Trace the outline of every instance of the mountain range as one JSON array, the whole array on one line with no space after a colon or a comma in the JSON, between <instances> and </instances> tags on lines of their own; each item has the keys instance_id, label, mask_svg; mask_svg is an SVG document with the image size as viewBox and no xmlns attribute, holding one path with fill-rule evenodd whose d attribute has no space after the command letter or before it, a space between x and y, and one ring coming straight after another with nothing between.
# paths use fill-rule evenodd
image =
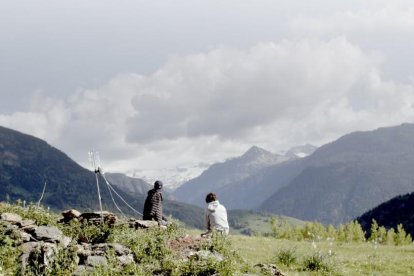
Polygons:
<instances>
[{"instance_id":1,"label":"mountain range","mask_svg":"<svg viewBox=\"0 0 414 276\"><path fill-rule=\"evenodd\" d=\"M254 147L241 156L221 163L214 164L199 176L185 183L172 194L176 199L201 206L204 202L204 196L209 192L215 192L222 203L230 209L253 209L296 218L308 221L317 221L327 224L337 225L356 218L365 212L396 196L414 191L414 172L411 167L414 162L414 124L403 124L398 126L380 128L375 130L354 132L343 136L335 141L322 146L309 155L302 155L299 159L297 154L292 158L293 149L284 155L276 155L259 148Z\"/></svg>"},{"instance_id":2,"label":"mountain range","mask_svg":"<svg viewBox=\"0 0 414 276\"><path fill-rule=\"evenodd\" d=\"M255 146L253 146L241 156L237 157L218 163L212 165L199 176L185 183L173 192L173 195L177 200L201 206L205 205L205 196L210 192L215 192L220 195L220 199L227 204L226 206L230 209L248 208L255 205L253 201L247 201L239 200L243 197L241 193L251 194L250 188L245 191L241 191L235 187L242 186L247 189L248 184L244 185L243 182L249 182L250 177L263 178L261 174L264 169L274 165L283 163L289 160L298 159L293 150L289 152L290 156L285 155L275 154ZM316 148L308 145L307 150L311 152ZM256 195L259 191L253 191ZM231 199L236 199L235 203Z\"/></svg>"},{"instance_id":3,"label":"mountain range","mask_svg":"<svg viewBox=\"0 0 414 276\"><path fill-rule=\"evenodd\" d=\"M403 124L398 126L382 128L370 131L350 133L315 150L312 146L286 152L285 154L274 154L254 146L241 156L212 165L199 176L187 182L176 190L171 196L186 203L171 200L165 200L165 214L169 214L191 226L202 227L202 209L193 205L205 206L204 197L209 192L216 192L221 202L229 209L253 209L259 211L292 217L307 221L317 221L327 224L339 224L355 218L394 197L414 192L414 186L414 124ZM29 202L35 202L40 198L45 181L47 186L42 203L55 209L77 208L84 210L98 210L95 177L93 173L81 167L62 152L39 139L10 129L0 127L0 200L10 200L23 199ZM119 193L138 210L142 210L145 193L152 186L142 180L132 179L119 174L107 174L109 180L119 189ZM110 210L115 210L108 191L102 181L101 191L104 207ZM388 207L382 207L381 212L385 214ZM309 149L306 154L302 149Z\"/></svg>"},{"instance_id":4,"label":"mountain range","mask_svg":"<svg viewBox=\"0 0 414 276\"><path fill-rule=\"evenodd\" d=\"M337 224L353 219L372 208L396 196L414 191L414 172L412 168L414 161L414 124L404 124L399 126L383 128L371 131L351 133L319 148L311 155L303 159L292 162L289 167L295 166L300 168L290 175L291 181L272 195L260 206L260 210L286 215L305 220L315 220L326 224L330 223Z\"/></svg>"}]
</instances>

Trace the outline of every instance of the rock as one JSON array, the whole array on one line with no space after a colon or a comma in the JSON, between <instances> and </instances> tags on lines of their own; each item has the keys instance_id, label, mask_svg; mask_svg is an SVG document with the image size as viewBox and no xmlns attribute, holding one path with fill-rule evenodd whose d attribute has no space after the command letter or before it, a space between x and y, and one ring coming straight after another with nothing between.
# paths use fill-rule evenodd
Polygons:
<instances>
[{"instance_id":1,"label":"rock","mask_svg":"<svg viewBox=\"0 0 414 276\"><path fill-rule=\"evenodd\" d=\"M278 276L284 276L284 274L278 269L276 265L272 264L256 264L255 267L259 267L260 268L262 273L264 274Z\"/></svg>"},{"instance_id":2,"label":"rock","mask_svg":"<svg viewBox=\"0 0 414 276\"><path fill-rule=\"evenodd\" d=\"M147 228L154 228L159 226L158 222L154 221L146 220L135 220L135 225L134 225L136 229L138 228L142 228L146 229Z\"/></svg>"},{"instance_id":3,"label":"rock","mask_svg":"<svg viewBox=\"0 0 414 276\"><path fill-rule=\"evenodd\" d=\"M18 223L22 221L22 219L20 215L13 213L4 213L2 214L1 215L1 220L13 223Z\"/></svg>"},{"instance_id":4,"label":"rock","mask_svg":"<svg viewBox=\"0 0 414 276\"><path fill-rule=\"evenodd\" d=\"M79 220L86 220L95 224L100 224L103 217L104 222L108 224L109 225L113 225L117 221L117 217L112 213L107 211L101 211L103 212L98 212L82 213L79 218Z\"/></svg>"},{"instance_id":5,"label":"rock","mask_svg":"<svg viewBox=\"0 0 414 276\"><path fill-rule=\"evenodd\" d=\"M55 255L57 251L57 247L56 244L49 243L45 243L42 245L43 261L46 266L48 266L53 261L54 255Z\"/></svg>"},{"instance_id":6,"label":"rock","mask_svg":"<svg viewBox=\"0 0 414 276\"><path fill-rule=\"evenodd\" d=\"M116 243L111 243L107 245L109 246L109 247L114 249L117 255L127 255L132 253L132 251L130 249L123 245Z\"/></svg>"},{"instance_id":7,"label":"rock","mask_svg":"<svg viewBox=\"0 0 414 276\"><path fill-rule=\"evenodd\" d=\"M134 262L134 258L132 254L128 254L128 255L117 256L116 258L117 258L119 264L125 266L123 265L127 265Z\"/></svg>"},{"instance_id":8,"label":"rock","mask_svg":"<svg viewBox=\"0 0 414 276\"><path fill-rule=\"evenodd\" d=\"M62 243L62 242L64 238L62 231L55 227L47 226L40 226L36 228L35 227L33 235L35 239L40 240L58 242Z\"/></svg>"},{"instance_id":9,"label":"rock","mask_svg":"<svg viewBox=\"0 0 414 276\"><path fill-rule=\"evenodd\" d=\"M94 267L99 266L107 266L108 264L106 257L102 256L88 256L85 263L86 265Z\"/></svg>"},{"instance_id":10,"label":"rock","mask_svg":"<svg viewBox=\"0 0 414 276\"><path fill-rule=\"evenodd\" d=\"M69 221L75 218L79 218L81 215L82 214L78 211L74 209L69 209L71 210L66 210L62 212L62 216L63 215L65 221Z\"/></svg>"},{"instance_id":11,"label":"rock","mask_svg":"<svg viewBox=\"0 0 414 276\"><path fill-rule=\"evenodd\" d=\"M221 261L225 258L222 255L217 252L211 252L207 250L202 250L195 252L195 254L190 257L195 257L201 260L205 260L211 258L215 259L217 261Z\"/></svg>"},{"instance_id":12,"label":"rock","mask_svg":"<svg viewBox=\"0 0 414 276\"><path fill-rule=\"evenodd\" d=\"M76 272L73 273L74 276L78 276L85 275L85 272L92 272L93 270L93 268L88 266L83 265L79 265Z\"/></svg>"},{"instance_id":13,"label":"rock","mask_svg":"<svg viewBox=\"0 0 414 276\"><path fill-rule=\"evenodd\" d=\"M27 242L22 244L22 253L25 254L29 254L35 250L39 245L40 247L40 243L38 242Z\"/></svg>"},{"instance_id":14,"label":"rock","mask_svg":"<svg viewBox=\"0 0 414 276\"><path fill-rule=\"evenodd\" d=\"M23 241L24 242L29 242L32 238L33 237L29 234L23 231L19 231L19 234Z\"/></svg>"},{"instance_id":15,"label":"rock","mask_svg":"<svg viewBox=\"0 0 414 276\"><path fill-rule=\"evenodd\" d=\"M92 245L92 249L91 249L93 253L93 255L97 255L104 256L108 250L108 245L105 243L101 243L103 244L98 244Z\"/></svg>"},{"instance_id":16,"label":"rock","mask_svg":"<svg viewBox=\"0 0 414 276\"><path fill-rule=\"evenodd\" d=\"M31 220L23 220L19 222L18 223L19 227L21 227L21 228L30 226L35 225L35 221Z\"/></svg>"},{"instance_id":17,"label":"rock","mask_svg":"<svg viewBox=\"0 0 414 276\"><path fill-rule=\"evenodd\" d=\"M72 239L70 237L64 236L63 237L63 238L61 242L64 248L65 248L71 243Z\"/></svg>"},{"instance_id":18,"label":"rock","mask_svg":"<svg viewBox=\"0 0 414 276\"><path fill-rule=\"evenodd\" d=\"M24 270L28 264L29 262L30 257L30 253L23 253L25 254L21 254L19 258L19 261L21 265L23 272Z\"/></svg>"}]
</instances>

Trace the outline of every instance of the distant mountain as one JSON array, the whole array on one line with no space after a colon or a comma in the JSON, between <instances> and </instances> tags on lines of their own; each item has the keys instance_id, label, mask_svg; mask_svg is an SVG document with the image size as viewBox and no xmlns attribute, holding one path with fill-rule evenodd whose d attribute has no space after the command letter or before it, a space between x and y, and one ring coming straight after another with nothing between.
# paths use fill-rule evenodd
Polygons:
<instances>
[{"instance_id":1,"label":"distant mountain","mask_svg":"<svg viewBox=\"0 0 414 276\"><path fill-rule=\"evenodd\" d=\"M232 186L232 183L239 182L256 173L266 167L289 160L288 158L282 155L274 154L255 146L254 146L241 156L219 163L214 164L211 166L199 176L185 183L172 193L177 200L201 206L204 206L206 194L210 192L216 192L224 188L228 185ZM222 202L225 202L222 197L220 196Z\"/></svg>"},{"instance_id":2,"label":"distant mountain","mask_svg":"<svg viewBox=\"0 0 414 276\"><path fill-rule=\"evenodd\" d=\"M407 233L409 233L414 237L414 193L409 193L411 194L400 195L380 205L365 213L356 219L361 225L366 232L370 232L371 223L374 218L380 226L384 226L388 229L392 228L396 229L398 224L402 224Z\"/></svg>"},{"instance_id":3,"label":"distant mountain","mask_svg":"<svg viewBox=\"0 0 414 276\"><path fill-rule=\"evenodd\" d=\"M176 189L184 183L189 180L199 176L202 172L208 168L209 164L205 163L200 163L195 165L186 167L168 168L148 170L134 170L127 173L133 177L140 178L151 184L158 180L162 180L164 184L166 190L171 192Z\"/></svg>"},{"instance_id":4,"label":"distant mountain","mask_svg":"<svg viewBox=\"0 0 414 276\"><path fill-rule=\"evenodd\" d=\"M127 193L134 194L141 194L146 195L149 190L152 189L152 185L143 180L142 179L129 177L124 174L120 173L105 173L105 176L109 182L117 187Z\"/></svg>"},{"instance_id":5,"label":"distant mountain","mask_svg":"<svg viewBox=\"0 0 414 276\"><path fill-rule=\"evenodd\" d=\"M414 191L414 124L404 124L396 127L381 128L373 131L352 133L344 136L336 141L318 148L312 155L300 160L294 161L287 167L294 166L299 168L288 183L277 191L263 203L260 209L270 212L294 217L304 220L315 220L324 223L338 224L352 219L383 202L397 195Z\"/></svg>"},{"instance_id":6,"label":"distant mountain","mask_svg":"<svg viewBox=\"0 0 414 276\"><path fill-rule=\"evenodd\" d=\"M0 201L13 201L20 199L29 202L37 202L41 196L45 181L48 181L42 203L46 206L59 210L74 208L84 211L89 210L99 210L96 182L94 173L83 168L73 161L64 153L39 139L4 127L0 127ZM171 215L190 226L202 228L203 224L203 210L197 207L165 199L164 209L165 215ZM142 212L145 194L130 194L119 189L118 193L137 210ZM103 179L100 179L100 188L104 210L117 211L111 199L108 189L104 183ZM137 216L131 211L118 199L117 203L127 214ZM148 188L143 185L142 192ZM118 175L112 177L119 179Z\"/></svg>"},{"instance_id":7,"label":"distant mountain","mask_svg":"<svg viewBox=\"0 0 414 276\"><path fill-rule=\"evenodd\" d=\"M304 144L306 145L298 146L294 147L288 150L284 155L290 158L303 158L308 156L312 154L317 148L317 147L310 144Z\"/></svg>"}]
</instances>

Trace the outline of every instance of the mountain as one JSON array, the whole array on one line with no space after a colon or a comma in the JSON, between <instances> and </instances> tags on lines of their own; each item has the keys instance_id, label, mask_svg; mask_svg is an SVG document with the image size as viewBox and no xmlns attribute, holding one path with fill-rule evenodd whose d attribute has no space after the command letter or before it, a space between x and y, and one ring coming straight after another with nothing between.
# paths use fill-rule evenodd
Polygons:
<instances>
[{"instance_id":1,"label":"mountain","mask_svg":"<svg viewBox=\"0 0 414 276\"><path fill-rule=\"evenodd\" d=\"M205 202L205 197L208 193L213 191L216 192L225 187L233 183L238 182L256 173L264 168L287 160L288 158L282 155L274 154L255 146L253 146L241 156L219 163L213 164L199 176L185 183L172 193L177 200L201 206L204 206ZM220 195L221 202L225 203L223 199Z\"/></svg>"},{"instance_id":2,"label":"mountain","mask_svg":"<svg viewBox=\"0 0 414 276\"><path fill-rule=\"evenodd\" d=\"M291 162L290 167L296 164L299 168L288 184L278 190L261 205L261 210L298 218L304 220L314 220L324 223L338 224L352 219L383 202L397 195L414 191L414 172L412 168L414 161L414 124L404 124L396 127L381 128L373 131L350 133L333 142L319 148L311 155L303 159Z\"/></svg>"},{"instance_id":3,"label":"mountain","mask_svg":"<svg viewBox=\"0 0 414 276\"><path fill-rule=\"evenodd\" d=\"M143 180L142 179L129 177L124 174L120 173L105 173L105 176L109 182L117 187L127 193L134 194L141 194L146 195L149 190L152 189L152 185Z\"/></svg>"},{"instance_id":4,"label":"mountain","mask_svg":"<svg viewBox=\"0 0 414 276\"><path fill-rule=\"evenodd\" d=\"M48 144L43 140L0 126L0 201L13 201L20 199L29 202L37 202L41 196L45 181L47 182L45 193L42 201L43 205L59 210L74 208L84 211L99 209L96 181L94 173L85 169L77 164L64 153ZM197 207L169 200L164 200L164 213L180 220L190 226L199 228L203 227L203 210ZM131 205L138 211L142 211L146 194L131 194L118 189L118 193ZM107 187L102 178L100 178L100 188L104 210L117 211L113 203ZM129 215L137 215L127 208L120 200L116 199L118 205ZM146 189L144 184L142 191Z\"/></svg>"},{"instance_id":5,"label":"mountain","mask_svg":"<svg viewBox=\"0 0 414 276\"><path fill-rule=\"evenodd\" d=\"M356 219L361 225L366 232L369 233L371 225L373 219L375 219L380 226L384 226L388 229L392 228L397 229L397 224L402 224L407 233L409 233L414 237L414 193L409 193L411 194L400 195L382 204L365 213Z\"/></svg>"},{"instance_id":6,"label":"mountain","mask_svg":"<svg viewBox=\"0 0 414 276\"><path fill-rule=\"evenodd\" d=\"M304 144L306 145L297 146L290 149L284 154L286 156L293 159L294 158L303 158L308 156L312 154L312 153L318 148L310 144Z\"/></svg>"},{"instance_id":7,"label":"mountain","mask_svg":"<svg viewBox=\"0 0 414 276\"><path fill-rule=\"evenodd\" d=\"M209 165L206 163L200 163L195 165L186 167L168 168L148 170L134 170L127 173L133 177L140 178L152 184L157 180L162 180L164 184L165 189L169 191L173 191L186 182L194 178L199 176L203 171L207 169Z\"/></svg>"}]
</instances>

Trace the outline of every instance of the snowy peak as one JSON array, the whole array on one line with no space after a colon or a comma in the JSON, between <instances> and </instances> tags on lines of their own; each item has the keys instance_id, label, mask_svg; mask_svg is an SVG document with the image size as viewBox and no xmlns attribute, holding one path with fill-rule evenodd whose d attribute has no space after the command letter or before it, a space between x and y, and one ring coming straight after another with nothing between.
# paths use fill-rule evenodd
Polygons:
<instances>
[{"instance_id":1,"label":"snowy peak","mask_svg":"<svg viewBox=\"0 0 414 276\"><path fill-rule=\"evenodd\" d=\"M254 166L263 167L268 166L285 161L286 161L286 157L276 154L272 153L266 150L256 146L253 146L248 150L241 156L237 158L234 159L238 161L238 163L244 164L244 166Z\"/></svg>"},{"instance_id":2,"label":"snowy peak","mask_svg":"<svg viewBox=\"0 0 414 276\"><path fill-rule=\"evenodd\" d=\"M262 156L271 156L275 155L268 151L263 149L256 146L253 146L240 157L245 158L254 158Z\"/></svg>"},{"instance_id":3,"label":"snowy peak","mask_svg":"<svg viewBox=\"0 0 414 276\"><path fill-rule=\"evenodd\" d=\"M304 144L306 145L297 146L292 148L286 152L285 156L291 158L302 158L311 155L317 148L317 147L310 144Z\"/></svg>"}]
</instances>

